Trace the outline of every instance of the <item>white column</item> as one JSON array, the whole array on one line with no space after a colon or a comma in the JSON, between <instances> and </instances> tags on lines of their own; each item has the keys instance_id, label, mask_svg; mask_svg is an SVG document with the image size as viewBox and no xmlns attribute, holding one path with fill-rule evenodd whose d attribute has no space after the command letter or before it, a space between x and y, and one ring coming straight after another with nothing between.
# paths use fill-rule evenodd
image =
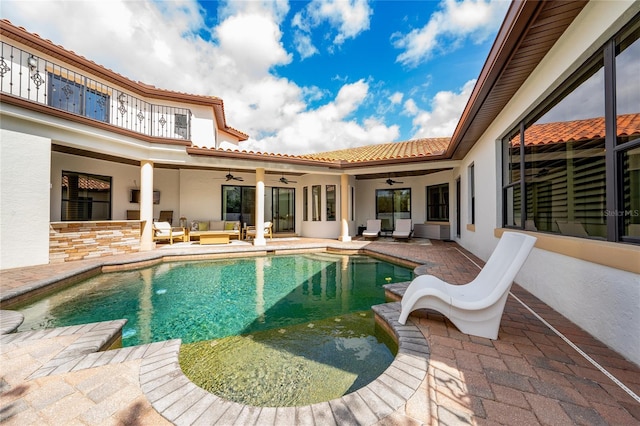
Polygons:
<instances>
[{"instance_id":1,"label":"white column","mask_svg":"<svg viewBox=\"0 0 640 426\"><path fill-rule=\"evenodd\" d=\"M264 237L264 204L265 186L264 182L265 176L265 172L264 168L256 168L256 183L255 206L255 218L256 234L253 242L254 246L261 246L266 245L266 241Z\"/></svg>"},{"instance_id":2,"label":"white column","mask_svg":"<svg viewBox=\"0 0 640 426\"><path fill-rule=\"evenodd\" d=\"M349 187L348 185L349 181L349 177L346 173L341 175L340 198L341 202L340 211L340 218L341 224L340 235L338 239L343 242L349 242L352 240L349 231Z\"/></svg>"},{"instance_id":3,"label":"white column","mask_svg":"<svg viewBox=\"0 0 640 426\"><path fill-rule=\"evenodd\" d=\"M153 250L154 246L152 235L153 209L153 162L145 160L141 162L141 171L140 179L141 183L140 188L140 209L141 233L140 250L143 251Z\"/></svg>"}]
</instances>

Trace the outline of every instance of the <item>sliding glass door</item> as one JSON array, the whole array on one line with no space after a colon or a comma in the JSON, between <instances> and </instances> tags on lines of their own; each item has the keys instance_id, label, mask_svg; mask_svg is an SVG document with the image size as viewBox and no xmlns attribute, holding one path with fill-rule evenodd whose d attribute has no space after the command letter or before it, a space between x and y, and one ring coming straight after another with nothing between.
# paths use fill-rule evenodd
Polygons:
<instances>
[{"instance_id":1,"label":"sliding glass door","mask_svg":"<svg viewBox=\"0 0 640 426\"><path fill-rule=\"evenodd\" d=\"M293 188L275 187L272 190L272 205L271 209L274 229L274 232L295 232L295 191Z\"/></svg>"},{"instance_id":2,"label":"sliding glass door","mask_svg":"<svg viewBox=\"0 0 640 426\"><path fill-rule=\"evenodd\" d=\"M295 191L293 188L279 187L268 187L265 189L264 204L264 221L273 221L273 232L295 232ZM240 186L222 185L222 214L223 220L235 221L238 220L243 224L255 226L255 187L249 186Z\"/></svg>"},{"instance_id":3,"label":"sliding glass door","mask_svg":"<svg viewBox=\"0 0 640 426\"><path fill-rule=\"evenodd\" d=\"M395 223L396 219L411 219L411 188L405 188L403 189L380 189L376 190L376 218L381 220L381 230L387 232L395 230Z\"/></svg>"},{"instance_id":4,"label":"sliding glass door","mask_svg":"<svg viewBox=\"0 0 640 426\"><path fill-rule=\"evenodd\" d=\"M255 198L255 187L247 186L238 186L222 185L222 212L223 220L232 221L239 221L243 224L255 226L254 220Z\"/></svg>"}]
</instances>

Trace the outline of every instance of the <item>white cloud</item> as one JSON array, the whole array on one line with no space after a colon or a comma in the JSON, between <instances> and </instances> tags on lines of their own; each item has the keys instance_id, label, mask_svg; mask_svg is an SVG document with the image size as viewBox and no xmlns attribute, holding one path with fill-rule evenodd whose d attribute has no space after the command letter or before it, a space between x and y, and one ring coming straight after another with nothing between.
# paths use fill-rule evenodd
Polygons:
<instances>
[{"instance_id":1,"label":"white cloud","mask_svg":"<svg viewBox=\"0 0 640 426\"><path fill-rule=\"evenodd\" d=\"M306 33L309 37L309 44L312 45L311 40L311 34L313 29L326 22L329 23L332 29L337 34L324 34L325 38L333 37L332 41L333 45L328 48L331 53L336 46L342 45L348 39L357 37L358 34L369 29L370 22L370 18L373 12L367 0L312 0L306 8L296 14L292 20L292 26L302 32ZM302 60L306 57L301 54Z\"/></svg>"},{"instance_id":2,"label":"white cloud","mask_svg":"<svg viewBox=\"0 0 640 426\"><path fill-rule=\"evenodd\" d=\"M389 96L388 99L393 105L401 103L403 98L403 94L399 92L396 92Z\"/></svg>"},{"instance_id":3,"label":"white cloud","mask_svg":"<svg viewBox=\"0 0 640 426\"><path fill-rule=\"evenodd\" d=\"M407 34L393 33L392 42L395 47L404 51L396 57L396 61L407 66L413 67L432 58L435 54L440 53L447 49L456 49L466 38L477 44L485 41L490 34L498 28L502 21L509 2L502 0L444 0L441 4L441 9L432 14L429 21L424 27L413 30Z\"/></svg>"},{"instance_id":4,"label":"white cloud","mask_svg":"<svg viewBox=\"0 0 640 426\"><path fill-rule=\"evenodd\" d=\"M294 43L296 50L299 54L302 60L303 60L316 54L320 52L318 50L313 44L310 36L300 31L296 31L294 34Z\"/></svg>"},{"instance_id":5,"label":"white cloud","mask_svg":"<svg viewBox=\"0 0 640 426\"><path fill-rule=\"evenodd\" d=\"M280 25L289 11L289 0L258 0L244 1L222 0L218 11L218 17L222 20L234 15L242 13L253 14L267 15L275 22ZM190 0L184 0L182 1L190 2Z\"/></svg>"},{"instance_id":6,"label":"white cloud","mask_svg":"<svg viewBox=\"0 0 640 426\"><path fill-rule=\"evenodd\" d=\"M372 11L368 4L367 0L314 0L310 4L307 9L310 15L316 22L329 21L332 25L338 29L338 33L334 38L333 42L338 45L342 44L347 38L354 38L361 32L369 29L370 18Z\"/></svg>"},{"instance_id":7,"label":"white cloud","mask_svg":"<svg viewBox=\"0 0 640 426\"><path fill-rule=\"evenodd\" d=\"M251 140L242 145L248 149L271 152L307 153L340 149L371 144L388 142L399 137L399 126L387 126L376 118L370 117L360 124L353 120L349 120L350 115L361 105L369 94L368 83L361 81L343 86L334 100L314 110L309 110L295 115L289 123L274 134L259 141Z\"/></svg>"},{"instance_id":8,"label":"white cloud","mask_svg":"<svg viewBox=\"0 0 640 426\"><path fill-rule=\"evenodd\" d=\"M218 11L223 17L215 27L207 26L207 18L196 1L169 2L113 0L106 3L95 1L70 2L62 1L34 2L2 0L2 17L35 33L129 78L169 90L221 97L224 101L228 124L249 134L252 138L240 146L268 152L299 153L330 150L394 140L399 136L398 126L386 126L381 120L371 117L357 121L352 117L370 95L368 85L363 81L345 85L334 98L311 109L307 102L317 103L328 96L327 90L316 87L302 87L287 79L276 76L273 69L291 62L291 54L282 46L280 25L289 6L286 1L246 1L222 3ZM87 22L91 22L91 31L87 31ZM349 2L354 9L358 2Z\"/></svg>"},{"instance_id":9,"label":"white cloud","mask_svg":"<svg viewBox=\"0 0 640 426\"><path fill-rule=\"evenodd\" d=\"M231 16L223 21L216 29L215 33L219 42L219 46L223 55L232 57L238 69L255 76L261 76L267 73L272 66L285 64L291 62L291 56L285 51L280 40L282 35L278 26L267 15L243 13ZM252 31L247 31L248 27Z\"/></svg>"},{"instance_id":10,"label":"white cloud","mask_svg":"<svg viewBox=\"0 0 640 426\"><path fill-rule=\"evenodd\" d=\"M413 99L408 99L404 104L404 113L411 116L417 115L419 111L419 109Z\"/></svg>"},{"instance_id":11,"label":"white cloud","mask_svg":"<svg viewBox=\"0 0 640 426\"><path fill-rule=\"evenodd\" d=\"M448 137L453 135L454 130L474 88L476 79L468 81L461 89L460 92L456 93L449 91L442 91L437 93L431 102L431 110L429 111L419 109L413 99L408 99L404 105L404 112L413 117L414 132L412 138Z\"/></svg>"}]
</instances>

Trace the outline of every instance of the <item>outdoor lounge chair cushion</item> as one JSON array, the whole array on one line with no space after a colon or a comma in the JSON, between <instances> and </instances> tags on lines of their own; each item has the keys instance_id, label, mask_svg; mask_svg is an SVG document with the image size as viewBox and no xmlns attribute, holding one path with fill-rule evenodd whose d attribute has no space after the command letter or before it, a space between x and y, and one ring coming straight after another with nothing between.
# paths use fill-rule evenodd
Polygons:
<instances>
[{"instance_id":1,"label":"outdoor lounge chair cushion","mask_svg":"<svg viewBox=\"0 0 640 426\"><path fill-rule=\"evenodd\" d=\"M404 325L409 314L416 309L433 309L448 317L461 332L491 339L497 339L500 322L508 294L514 279L533 248L536 238L525 234L513 232L504 232L496 248L483 268L473 281L464 285L451 285L432 275L422 275L415 278L410 284L402 298L399 322Z\"/></svg>"},{"instance_id":2,"label":"outdoor lounge chair cushion","mask_svg":"<svg viewBox=\"0 0 640 426\"><path fill-rule=\"evenodd\" d=\"M268 235L271 240L273 238L272 223L272 222L268 221L264 223L264 235L266 238ZM255 226L248 226L246 232L246 236L249 237L255 237L256 235L256 230Z\"/></svg>"},{"instance_id":3,"label":"outdoor lounge chair cushion","mask_svg":"<svg viewBox=\"0 0 640 426\"><path fill-rule=\"evenodd\" d=\"M392 236L395 239L409 239L412 233L412 223L411 219L396 219L396 229L393 231Z\"/></svg>"},{"instance_id":4,"label":"outdoor lounge chair cushion","mask_svg":"<svg viewBox=\"0 0 640 426\"><path fill-rule=\"evenodd\" d=\"M154 222L153 225L154 234L153 237L154 240L169 240L170 244L173 244L173 241L177 239L184 241L185 234L185 230L182 228L173 228L169 222L162 221L164 222Z\"/></svg>"},{"instance_id":5,"label":"outdoor lounge chair cushion","mask_svg":"<svg viewBox=\"0 0 640 426\"><path fill-rule=\"evenodd\" d=\"M378 237L381 230L381 220L377 219L374 220L371 219L367 220L367 228L362 232L363 237L367 238L371 238Z\"/></svg>"}]
</instances>

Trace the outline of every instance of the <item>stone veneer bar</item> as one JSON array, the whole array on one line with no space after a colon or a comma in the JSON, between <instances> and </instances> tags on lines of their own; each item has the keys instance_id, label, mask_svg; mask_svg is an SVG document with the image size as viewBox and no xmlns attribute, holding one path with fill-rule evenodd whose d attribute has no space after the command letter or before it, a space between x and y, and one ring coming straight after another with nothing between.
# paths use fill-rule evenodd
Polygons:
<instances>
[{"instance_id":1,"label":"stone veneer bar","mask_svg":"<svg viewBox=\"0 0 640 426\"><path fill-rule=\"evenodd\" d=\"M56 263L95 258L120 254L134 253L140 251L141 221L92 221L70 222L50 222L49 255L50 263Z\"/></svg>"}]
</instances>

